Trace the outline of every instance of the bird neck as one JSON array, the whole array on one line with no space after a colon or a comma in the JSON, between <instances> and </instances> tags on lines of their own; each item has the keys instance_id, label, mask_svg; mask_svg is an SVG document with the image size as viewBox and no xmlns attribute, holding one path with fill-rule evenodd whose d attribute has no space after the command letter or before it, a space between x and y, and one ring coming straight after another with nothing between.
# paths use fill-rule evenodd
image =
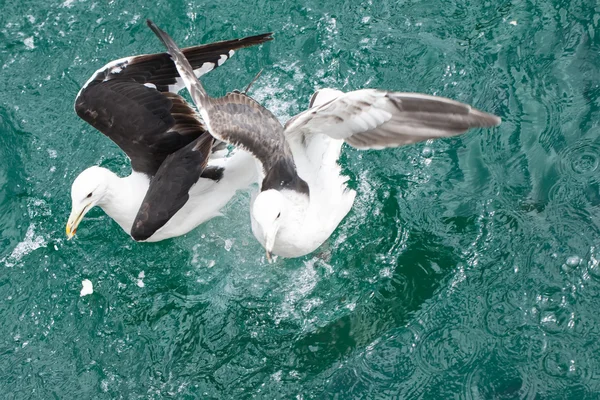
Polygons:
<instances>
[{"instance_id":1,"label":"bird neck","mask_svg":"<svg viewBox=\"0 0 600 400\"><path fill-rule=\"evenodd\" d=\"M132 225L148 189L150 180L146 175L133 171L131 175L121 178L109 171L106 176L107 182L107 186L106 193L102 201L97 204L128 233L130 233Z\"/></svg>"}]
</instances>

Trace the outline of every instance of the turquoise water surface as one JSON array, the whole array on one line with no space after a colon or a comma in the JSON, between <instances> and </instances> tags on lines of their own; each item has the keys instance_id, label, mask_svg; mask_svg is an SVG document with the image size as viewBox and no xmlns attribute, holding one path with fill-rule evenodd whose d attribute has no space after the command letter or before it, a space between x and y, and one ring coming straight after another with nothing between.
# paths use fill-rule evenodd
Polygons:
<instances>
[{"instance_id":1,"label":"turquoise water surface","mask_svg":"<svg viewBox=\"0 0 600 400\"><path fill-rule=\"evenodd\" d=\"M484 399L597 399L600 394L600 4L593 1L374 0L358 1L182 1L4 0L0 18L0 386L3 399L321 398ZM324 86L352 90L367 87L435 94L463 101L503 118L500 128L473 131L464 136L378 152L345 148L341 162L359 196L353 209L322 249L306 257L266 263L263 249L251 234L248 210L251 190L241 193L214 219L185 236L154 244L136 244L99 208L89 212L73 241L66 241L64 228L70 209L70 186L77 174L90 165L101 165L123 176L131 171L127 159L117 146L77 117L72 108L77 91L93 72L112 59L163 50L144 22L149 17L185 46L273 31L276 40L260 47L241 50L221 68L202 79L212 96L245 86L262 67L265 71L250 93L283 121L305 108L313 91ZM92 281L95 293L80 298L83 279Z\"/></svg>"}]
</instances>

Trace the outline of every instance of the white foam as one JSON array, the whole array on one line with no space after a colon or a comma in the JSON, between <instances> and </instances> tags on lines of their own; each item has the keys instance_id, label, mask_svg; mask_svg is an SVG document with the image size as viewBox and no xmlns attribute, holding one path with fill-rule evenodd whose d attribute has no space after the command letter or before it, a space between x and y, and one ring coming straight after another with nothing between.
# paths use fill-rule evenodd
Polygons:
<instances>
[{"instance_id":1,"label":"white foam","mask_svg":"<svg viewBox=\"0 0 600 400\"><path fill-rule=\"evenodd\" d=\"M36 236L35 231L35 226L32 222L28 228L24 239L15 247L10 255L4 260L7 267L12 267L24 257L24 256L41 247L45 247L47 244L45 240L42 236Z\"/></svg>"},{"instance_id":2,"label":"white foam","mask_svg":"<svg viewBox=\"0 0 600 400\"><path fill-rule=\"evenodd\" d=\"M275 317L275 323L278 324L282 320L292 316L297 317L297 313L296 309L299 303L309 295L317 285L318 281L317 271L315 270L314 265L317 259L313 259L304 263L306 267L296 273L295 273L289 282L285 297L280 310Z\"/></svg>"},{"instance_id":3,"label":"white foam","mask_svg":"<svg viewBox=\"0 0 600 400\"><path fill-rule=\"evenodd\" d=\"M80 292L80 297L82 297L93 293L93 285L91 281L87 279L86 279L82 281L82 288Z\"/></svg>"},{"instance_id":4,"label":"white foam","mask_svg":"<svg viewBox=\"0 0 600 400\"><path fill-rule=\"evenodd\" d=\"M34 44L34 40L33 36L31 37L27 37L29 38L24 39L24 43L27 48L29 49L33 49L35 48Z\"/></svg>"},{"instance_id":5,"label":"white foam","mask_svg":"<svg viewBox=\"0 0 600 400\"><path fill-rule=\"evenodd\" d=\"M283 86L279 84L279 78L271 76L268 76L261 80L261 82L267 82L267 85L258 87L252 91L252 97L270 111L283 123L290 119L292 110L293 108L297 108L297 101L295 98L294 88L290 85ZM285 95L286 98L292 98L292 100L282 99Z\"/></svg>"},{"instance_id":6,"label":"white foam","mask_svg":"<svg viewBox=\"0 0 600 400\"><path fill-rule=\"evenodd\" d=\"M66 0L62 3L62 7L66 7L68 8L72 7L72 6L75 1L76 0Z\"/></svg>"},{"instance_id":7,"label":"white foam","mask_svg":"<svg viewBox=\"0 0 600 400\"><path fill-rule=\"evenodd\" d=\"M138 274L138 278L136 283L138 287L143 288L145 285L143 281L143 280L145 277L145 273L146 272L142 271Z\"/></svg>"}]
</instances>

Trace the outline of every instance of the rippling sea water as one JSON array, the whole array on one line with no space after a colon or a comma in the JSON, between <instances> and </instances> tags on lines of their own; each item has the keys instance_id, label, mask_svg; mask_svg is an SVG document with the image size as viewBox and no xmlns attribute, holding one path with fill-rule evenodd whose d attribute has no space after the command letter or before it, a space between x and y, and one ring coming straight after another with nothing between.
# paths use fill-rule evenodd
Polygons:
<instances>
[{"instance_id":1,"label":"rippling sea water","mask_svg":"<svg viewBox=\"0 0 600 400\"><path fill-rule=\"evenodd\" d=\"M0 366L0 391L8 398L191 398L241 398L596 399L600 394L600 126L600 7L593 1L279 1L109 1L23 1L4 2L0 19ZM322 249L306 258L265 263L263 250L250 233L247 191L227 205L223 217L212 220L186 236L155 244L135 244L99 209L89 212L74 241L66 242L63 229L70 209L70 182L86 167L97 163L125 176L130 170L127 159L114 144L77 118L72 108L75 95L92 72L114 58L163 50L143 22L149 16L184 46L272 31L277 39L263 47L243 50L203 81L214 96L245 86L261 67L266 69L251 93L283 120L304 109L314 88L335 87L347 90L369 87L436 94L467 102L504 118L499 129L473 131L465 136L380 152L345 149L341 163L359 194L354 208ZM93 282L94 294L79 296L83 279Z\"/></svg>"}]
</instances>

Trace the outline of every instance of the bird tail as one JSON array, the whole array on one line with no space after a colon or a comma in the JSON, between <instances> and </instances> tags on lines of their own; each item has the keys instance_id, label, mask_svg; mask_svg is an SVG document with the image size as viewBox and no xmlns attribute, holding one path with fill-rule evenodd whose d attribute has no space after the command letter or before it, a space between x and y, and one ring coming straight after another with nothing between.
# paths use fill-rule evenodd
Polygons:
<instances>
[{"instance_id":1,"label":"bird tail","mask_svg":"<svg viewBox=\"0 0 600 400\"><path fill-rule=\"evenodd\" d=\"M175 64L179 73L192 97L198 107L204 107L208 99L208 96L202 85L194 73L191 65L180 49L170 36L150 20L148 18L147 24L165 46L168 52Z\"/></svg>"}]
</instances>

